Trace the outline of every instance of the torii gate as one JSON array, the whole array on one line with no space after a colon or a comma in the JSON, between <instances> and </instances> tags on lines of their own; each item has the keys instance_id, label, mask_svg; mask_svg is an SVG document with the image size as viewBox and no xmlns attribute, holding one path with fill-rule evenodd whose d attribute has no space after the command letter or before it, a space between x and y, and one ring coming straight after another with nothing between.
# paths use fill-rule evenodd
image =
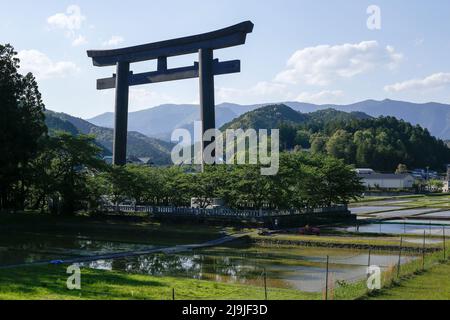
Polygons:
<instances>
[{"instance_id":1,"label":"torii gate","mask_svg":"<svg viewBox=\"0 0 450 320\"><path fill-rule=\"evenodd\" d=\"M213 58L213 50L245 44L247 34L253 32L253 22L247 21L230 27L207 33L175 39L136 46L119 49L107 50L87 50L88 57L92 58L94 66L102 67L107 66L116 66L116 73L111 78L97 79L97 89L100 90L116 88L115 101L115 120L113 154L113 165L126 165L128 117L129 86L193 78L200 78L200 100L202 127L203 133L210 129L215 129L214 75L240 73L240 60L220 62ZM197 51L199 55L199 62L194 62L193 66L171 69L167 69L167 57L196 53ZM135 74L130 69L131 63L157 59L157 71ZM212 142L202 143L202 151Z\"/></svg>"}]
</instances>

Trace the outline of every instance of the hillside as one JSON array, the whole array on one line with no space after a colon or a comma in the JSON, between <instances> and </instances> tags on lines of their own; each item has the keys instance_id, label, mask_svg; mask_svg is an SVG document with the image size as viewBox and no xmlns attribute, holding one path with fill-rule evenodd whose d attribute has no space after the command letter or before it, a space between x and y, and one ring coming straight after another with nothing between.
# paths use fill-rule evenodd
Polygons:
<instances>
[{"instance_id":1,"label":"hillside","mask_svg":"<svg viewBox=\"0 0 450 320\"><path fill-rule=\"evenodd\" d=\"M93 134L96 138L96 142L105 149L103 153L110 156L113 145L113 131L112 129L100 127L92 124L85 120L62 113L57 113L50 111L46 111L46 123L49 128L49 132L52 133L59 130L67 131L73 134ZM151 158L150 161L158 165L170 164L170 154L173 144L153 138L150 138L138 132L128 132L128 148L127 152L128 156Z\"/></svg>"},{"instance_id":2,"label":"hillside","mask_svg":"<svg viewBox=\"0 0 450 320\"><path fill-rule=\"evenodd\" d=\"M283 104L303 113L310 113L320 110L331 109L349 112L362 112L373 117L386 116L393 116L411 123L414 125L418 124L429 130L431 134L442 139L450 139L450 105L435 103L420 104L389 100L378 101L372 100L368 100L348 105L319 105L297 102L284 102ZM129 130L142 133L148 136L163 139L169 141L171 133L177 128L187 128L191 130L194 121L200 120L200 111L197 105L163 105L142 111L129 113ZM217 128L246 113L265 106L269 104L245 105L225 103L216 106L216 114ZM109 128L113 128L113 113L106 113L87 120L95 125Z\"/></svg>"},{"instance_id":3,"label":"hillside","mask_svg":"<svg viewBox=\"0 0 450 320\"><path fill-rule=\"evenodd\" d=\"M260 129L274 129L287 126L293 126L303 124L314 124L317 126L323 126L333 122L348 122L352 120L370 119L371 117L361 112L354 112L348 113L332 109L326 109L308 113L301 113L283 104L279 104L275 105L270 105L262 107L253 111L248 112L223 126L221 130L230 129L236 129L240 128L245 129L252 128L257 130Z\"/></svg>"},{"instance_id":4,"label":"hillside","mask_svg":"<svg viewBox=\"0 0 450 320\"><path fill-rule=\"evenodd\" d=\"M193 105L176 105L168 104L153 108L129 113L129 130L139 132L147 136L170 141L171 133L178 128L185 128L192 131L194 121L200 121L200 110L199 106ZM228 108L217 107L216 110L216 116L217 126L219 127L238 116L235 112ZM88 120L89 122L102 127L113 128L114 122L114 113L106 113Z\"/></svg>"},{"instance_id":5,"label":"hillside","mask_svg":"<svg viewBox=\"0 0 450 320\"><path fill-rule=\"evenodd\" d=\"M414 125L418 124L422 127L428 129L432 135L442 139L450 139L450 105L430 102L432 103L419 104L386 99L382 101L368 100L348 105L328 105L316 106L317 109L325 109L330 108L347 112L358 111L363 112L373 117L386 116L392 116L398 119L401 119ZM285 104L296 110L302 112L310 112L313 105L296 102L288 102Z\"/></svg>"},{"instance_id":6,"label":"hillside","mask_svg":"<svg viewBox=\"0 0 450 320\"><path fill-rule=\"evenodd\" d=\"M299 124L309 120L309 117L292 109L285 105L280 104L278 105L269 105L247 113L228 123L222 127L222 130L229 129L247 129L251 128L256 130L277 128L282 124Z\"/></svg>"},{"instance_id":7,"label":"hillside","mask_svg":"<svg viewBox=\"0 0 450 320\"><path fill-rule=\"evenodd\" d=\"M437 139L430 134L428 130L393 117L386 117L374 118L360 112L347 113L331 109L321 110L305 114L300 113L285 105L271 105L247 113L222 127L223 130L229 128L280 129L280 144L283 149L290 150L300 147L310 149L314 153L323 153L331 155L357 167L369 167L376 170L393 172L400 163L404 164L411 168L424 168L428 166L442 172L448 162L450 164L450 150L442 140Z\"/></svg>"}]
</instances>

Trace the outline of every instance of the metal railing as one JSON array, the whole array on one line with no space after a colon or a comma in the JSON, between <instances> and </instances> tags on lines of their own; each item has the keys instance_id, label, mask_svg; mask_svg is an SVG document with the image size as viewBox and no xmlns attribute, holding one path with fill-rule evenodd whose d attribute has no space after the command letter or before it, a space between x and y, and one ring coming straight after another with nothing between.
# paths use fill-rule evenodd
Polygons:
<instances>
[{"instance_id":1,"label":"metal railing","mask_svg":"<svg viewBox=\"0 0 450 320\"><path fill-rule=\"evenodd\" d=\"M183 207L161 206L149 206L127 205L105 205L101 208L106 212L142 213L158 215L175 215L213 217L224 217L247 218L259 218L279 216L299 215L308 214L334 213L345 212L349 211L346 205L339 205L328 207L323 207L311 209L279 210L272 210L262 209L258 210L250 209L245 210L241 209L219 208L193 208Z\"/></svg>"}]
</instances>

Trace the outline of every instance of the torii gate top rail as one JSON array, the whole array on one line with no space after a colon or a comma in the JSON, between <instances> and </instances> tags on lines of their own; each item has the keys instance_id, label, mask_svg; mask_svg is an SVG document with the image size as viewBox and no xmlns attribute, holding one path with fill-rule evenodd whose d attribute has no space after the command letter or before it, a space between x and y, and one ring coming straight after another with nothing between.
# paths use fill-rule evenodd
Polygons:
<instances>
[{"instance_id":1,"label":"torii gate top rail","mask_svg":"<svg viewBox=\"0 0 450 320\"><path fill-rule=\"evenodd\" d=\"M247 21L239 24L215 31L202 34L147 44L119 49L107 50L91 50L87 51L88 57L93 59L94 66L112 66L119 62L125 61L130 63L156 59L160 57L167 57L195 53L202 49L220 49L245 44L247 34L252 32L254 26L252 22Z\"/></svg>"}]
</instances>

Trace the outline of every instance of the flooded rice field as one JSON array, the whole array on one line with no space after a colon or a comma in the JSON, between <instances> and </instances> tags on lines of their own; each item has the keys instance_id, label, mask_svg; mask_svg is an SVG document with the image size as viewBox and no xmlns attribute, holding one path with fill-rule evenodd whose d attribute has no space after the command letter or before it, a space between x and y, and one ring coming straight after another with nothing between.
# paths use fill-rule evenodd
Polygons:
<instances>
[{"instance_id":1,"label":"flooded rice field","mask_svg":"<svg viewBox=\"0 0 450 320\"><path fill-rule=\"evenodd\" d=\"M333 280L350 283L365 278L368 264L377 265L383 269L398 264L398 254L372 253L369 262L369 256L368 252L337 249L329 249L290 247L266 247L254 245L242 245L240 246L221 247L176 255L159 255L141 256L128 259L122 259L101 261L85 264L92 268L104 269L159 276L186 277L203 280L209 280L230 283L237 283L258 286L263 286L263 275L266 271L268 287L289 288L309 292L321 292L325 285L326 264L327 254L329 258L329 271ZM413 256L403 256L400 262L404 263L414 258Z\"/></svg>"},{"instance_id":2,"label":"flooded rice field","mask_svg":"<svg viewBox=\"0 0 450 320\"><path fill-rule=\"evenodd\" d=\"M338 230L342 230L350 232L372 233L376 234L380 233L387 234L402 234L423 236L424 231L426 235L432 235L436 236L443 235L444 229L447 235L450 235L450 223L445 223L441 224L437 221L428 222L423 220L392 220L388 222L376 223L372 223L363 225L347 227L343 228L338 228Z\"/></svg>"},{"instance_id":3,"label":"flooded rice field","mask_svg":"<svg viewBox=\"0 0 450 320\"><path fill-rule=\"evenodd\" d=\"M258 286L263 285L263 271L267 271L267 283L269 287L290 288L311 292L320 292L325 284L326 256L330 256L329 265L330 274L333 279L348 282L359 280L365 277L368 263L385 268L394 265L398 262L398 255L394 253L371 253L370 262L368 252L342 249L264 246L242 244L230 246L206 249L178 254L165 255L161 254L142 255L136 257L97 261L83 264L87 267L106 270L161 276L186 277L196 279L230 283L238 283ZM109 253L124 252L160 247L163 239L159 238L153 245L148 241L144 244L117 241L94 240L83 236L58 236L45 234L17 233L0 234L0 267L44 261ZM402 263L410 261L413 256L402 256ZM180 243L192 242L189 237Z\"/></svg>"}]
</instances>

